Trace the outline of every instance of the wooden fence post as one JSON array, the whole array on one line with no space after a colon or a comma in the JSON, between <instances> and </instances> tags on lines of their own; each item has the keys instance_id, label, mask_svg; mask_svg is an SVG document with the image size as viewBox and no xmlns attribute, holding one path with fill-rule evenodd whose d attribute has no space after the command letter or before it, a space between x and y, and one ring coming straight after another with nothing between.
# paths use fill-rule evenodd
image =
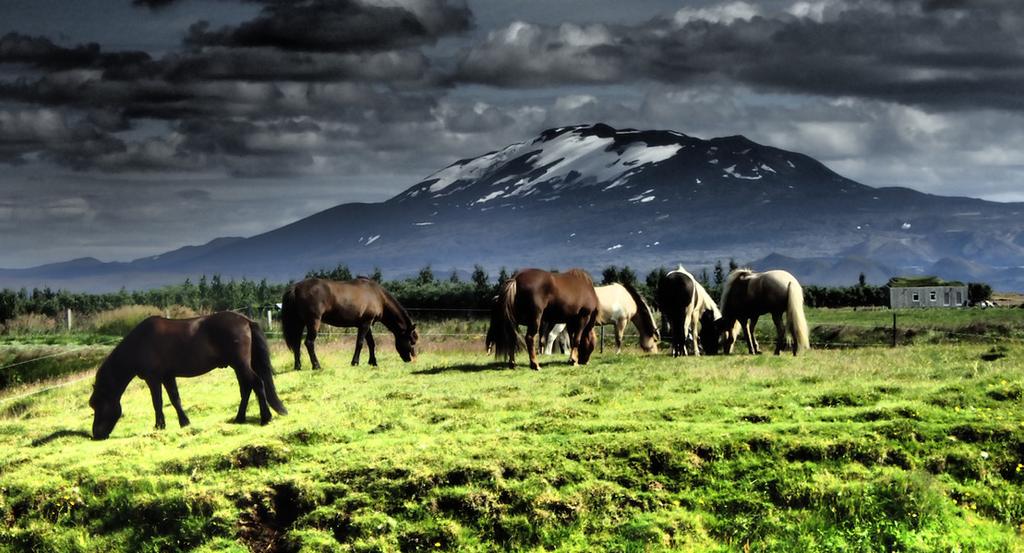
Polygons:
<instances>
[{"instance_id":1,"label":"wooden fence post","mask_svg":"<svg viewBox=\"0 0 1024 553\"><path fill-rule=\"evenodd\" d=\"M67 331L70 332L72 328L73 320L72 310L68 307L66 310L66 321Z\"/></svg>"},{"instance_id":2,"label":"wooden fence post","mask_svg":"<svg viewBox=\"0 0 1024 553\"><path fill-rule=\"evenodd\" d=\"M897 311L893 310L892 317L892 347L897 347L897 317L896 312Z\"/></svg>"}]
</instances>

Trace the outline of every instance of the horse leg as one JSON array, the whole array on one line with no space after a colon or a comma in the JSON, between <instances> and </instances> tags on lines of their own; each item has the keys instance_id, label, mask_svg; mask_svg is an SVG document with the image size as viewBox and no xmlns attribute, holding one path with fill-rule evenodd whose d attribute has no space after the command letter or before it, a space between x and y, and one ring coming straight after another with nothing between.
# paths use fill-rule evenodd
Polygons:
<instances>
[{"instance_id":1,"label":"horse leg","mask_svg":"<svg viewBox=\"0 0 1024 553\"><path fill-rule=\"evenodd\" d=\"M780 355L786 344L786 329L782 313L773 313L772 318L775 325L777 337L776 338L776 346L774 354L776 355Z\"/></svg>"},{"instance_id":2,"label":"horse leg","mask_svg":"<svg viewBox=\"0 0 1024 553\"><path fill-rule=\"evenodd\" d=\"M615 328L616 336L615 334L616 344L616 353L619 354L621 353L623 339L627 321L627 319L621 319L615 323Z\"/></svg>"},{"instance_id":3,"label":"horse leg","mask_svg":"<svg viewBox=\"0 0 1024 553\"><path fill-rule=\"evenodd\" d=\"M696 312L691 315L691 321L689 325L691 329L691 344L694 357L695 356L700 356L699 343L698 344L699 329L699 321L696 317Z\"/></svg>"},{"instance_id":4,"label":"horse leg","mask_svg":"<svg viewBox=\"0 0 1024 553\"><path fill-rule=\"evenodd\" d=\"M679 357L682 353L683 343L685 336L685 324L674 320L670 326L672 345L672 357Z\"/></svg>"},{"instance_id":5,"label":"horse leg","mask_svg":"<svg viewBox=\"0 0 1024 553\"><path fill-rule=\"evenodd\" d=\"M541 325L541 313L539 312L534 320L528 321L525 339L529 356L531 369L536 370L540 370L540 367L537 355L536 340L536 336Z\"/></svg>"},{"instance_id":6,"label":"horse leg","mask_svg":"<svg viewBox=\"0 0 1024 553\"><path fill-rule=\"evenodd\" d=\"M748 350L750 354L755 354L756 350L753 338L752 326L749 319L743 319L741 323L742 332L744 333L746 341L748 346Z\"/></svg>"},{"instance_id":7,"label":"horse leg","mask_svg":"<svg viewBox=\"0 0 1024 553\"><path fill-rule=\"evenodd\" d=\"M175 379L173 376L165 379L163 383L171 403L177 413L180 427L185 427L191 423L183 410Z\"/></svg>"},{"instance_id":8,"label":"horse leg","mask_svg":"<svg viewBox=\"0 0 1024 553\"><path fill-rule=\"evenodd\" d=\"M272 417L266 397L264 383L260 378L253 370L248 362L241 361L234 367L241 387L243 382L253 391L254 391L258 401L260 412L261 425L267 425ZM240 405L240 413L244 422L244 412L242 409L246 405ZM247 403L248 397L248 393L244 393L243 396Z\"/></svg>"},{"instance_id":9,"label":"horse leg","mask_svg":"<svg viewBox=\"0 0 1024 553\"><path fill-rule=\"evenodd\" d=\"M547 339L544 345L544 355L551 355L556 342L559 342L562 330L564 330L564 325L558 324L554 324L551 328L547 335Z\"/></svg>"},{"instance_id":10,"label":"horse leg","mask_svg":"<svg viewBox=\"0 0 1024 553\"><path fill-rule=\"evenodd\" d=\"M164 429L166 425L162 407L162 392L161 383L154 379L146 381L151 393L152 401L155 413L155 428L160 430Z\"/></svg>"},{"instance_id":11,"label":"horse leg","mask_svg":"<svg viewBox=\"0 0 1024 553\"><path fill-rule=\"evenodd\" d=\"M293 353L294 355L294 370L298 371L301 370L301 348L302 334L304 333L304 329L301 329L299 333L298 341L296 347Z\"/></svg>"},{"instance_id":12,"label":"horse leg","mask_svg":"<svg viewBox=\"0 0 1024 553\"><path fill-rule=\"evenodd\" d=\"M362 325L358 327L357 326L355 349L351 364L356 367L359 363L359 359L365 338L366 333L369 329L369 325Z\"/></svg>"},{"instance_id":13,"label":"horse leg","mask_svg":"<svg viewBox=\"0 0 1024 553\"><path fill-rule=\"evenodd\" d=\"M759 354L763 353L757 340L756 335L755 329L758 322L759 316L754 315L749 322L749 335L754 347L754 353Z\"/></svg>"},{"instance_id":14,"label":"horse leg","mask_svg":"<svg viewBox=\"0 0 1024 553\"><path fill-rule=\"evenodd\" d=\"M582 320L575 320L567 324L570 342L570 362L572 366L579 366L579 350L584 332L585 332L585 324L581 324ZM581 314L581 318L585 317L585 315Z\"/></svg>"},{"instance_id":15,"label":"horse leg","mask_svg":"<svg viewBox=\"0 0 1024 553\"><path fill-rule=\"evenodd\" d=\"M247 407L252 390L251 385L244 379L238 376L238 381L241 399L238 411L235 420L236 423L240 424L245 423Z\"/></svg>"},{"instance_id":16,"label":"horse leg","mask_svg":"<svg viewBox=\"0 0 1024 553\"><path fill-rule=\"evenodd\" d=\"M367 327L365 338L367 345L369 353L369 365L376 367L378 365L377 360L375 356L375 343L372 332L372 327Z\"/></svg>"},{"instance_id":17,"label":"horse leg","mask_svg":"<svg viewBox=\"0 0 1024 553\"><path fill-rule=\"evenodd\" d=\"M311 360L313 370L319 370L322 368L315 352L315 342L321 322L317 319L307 325L307 335L304 342Z\"/></svg>"}]
</instances>

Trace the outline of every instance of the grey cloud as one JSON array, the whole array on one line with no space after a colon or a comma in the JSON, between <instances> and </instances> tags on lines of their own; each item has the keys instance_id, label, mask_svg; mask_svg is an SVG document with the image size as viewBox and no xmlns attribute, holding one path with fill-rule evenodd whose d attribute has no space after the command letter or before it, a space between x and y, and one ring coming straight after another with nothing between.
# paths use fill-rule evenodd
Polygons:
<instances>
[{"instance_id":1,"label":"grey cloud","mask_svg":"<svg viewBox=\"0 0 1024 553\"><path fill-rule=\"evenodd\" d=\"M781 12L734 19L700 19L687 12L686 17L659 17L639 25L542 25L518 22L494 32L462 54L454 80L506 87L528 87L595 83L610 84L642 80L669 83L733 82L769 91L876 98L942 109L986 107L1024 111L1024 99L1016 92L1024 87L1024 20L1013 2L990 0L983 7L952 2L882 2L863 0L847 2L825 2L820 20Z\"/></svg>"},{"instance_id":2,"label":"grey cloud","mask_svg":"<svg viewBox=\"0 0 1024 553\"><path fill-rule=\"evenodd\" d=\"M71 166L80 166L96 156L122 149L124 144L87 121L71 121L60 111L49 109L30 109L26 110L0 110L0 161L11 163L23 163L32 155L61 162Z\"/></svg>"},{"instance_id":3,"label":"grey cloud","mask_svg":"<svg viewBox=\"0 0 1024 553\"><path fill-rule=\"evenodd\" d=\"M444 35L467 30L471 23L471 14L466 6L451 4L444 0L420 1L413 4L420 9L418 13L405 6L386 6L362 3L355 0L312 0L305 2L290 2L282 0L264 0L261 13L253 19L237 25L212 29L208 23L200 22L190 27L185 43L195 46L270 47L286 50L334 52L387 49L427 44Z\"/></svg>"}]
</instances>

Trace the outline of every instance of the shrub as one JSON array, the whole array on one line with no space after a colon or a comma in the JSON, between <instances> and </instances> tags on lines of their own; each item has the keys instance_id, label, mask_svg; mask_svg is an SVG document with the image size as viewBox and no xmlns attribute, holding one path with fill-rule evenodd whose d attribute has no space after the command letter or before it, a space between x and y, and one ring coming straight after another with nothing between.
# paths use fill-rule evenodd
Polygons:
<instances>
[{"instance_id":1,"label":"shrub","mask_svg":"<svg viewBox=\"0 0 1024 553\"><path fill-rule=\"evenodd\" d=\"M91 318L89 325L93 331L102 334L120 336L124 336L142 321L151 316L164 314L164 310L154 306L142 305L130 305L98 313Z\"/></svg>"},{"instance_id":2,"label":"shrub","mask_svg":"<svg viewBox=\"0 0 1024 553\"><path fill-rule=\"evenodd\" d=\"M47 333L59 330L61 327L56 319L42 314L34 313L27 313L7 321L1 328L4 333L18 334Z\"/></svg>"}]
</instances>

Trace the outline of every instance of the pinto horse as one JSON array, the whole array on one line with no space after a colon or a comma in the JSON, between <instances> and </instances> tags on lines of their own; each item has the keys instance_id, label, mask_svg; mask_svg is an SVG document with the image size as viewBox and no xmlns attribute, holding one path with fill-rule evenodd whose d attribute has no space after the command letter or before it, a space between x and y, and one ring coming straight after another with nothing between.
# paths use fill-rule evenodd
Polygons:
<instances>
[{"instance_id":1,"label":"pinto horse","mask_svg":"<svg viewBox=\"0 0 1024 553\"><path fill-rule=\"evenodd\" d=\"M182 427L190 422L182 407L175 378L199 376L219 367L231 366L235 371L241 394L241 400L235 421L244 423L249 397L254 390L259 403L261 424L267 424L271 419L270 406L280 414L288 413L276 393L267 341L258 323L234 312L220 312L202 317L178 320L152 316L143 321L127 334L99 367L89 405L94 409L93 438L99 440L108 438L122 414L120 400L131 380L138 375L149 385L156 418L156 429L165 428L161 385L165 388Z\"/></svg>"},{"instance_id":2,"label":"pinto horse","mask_svg":"<svg viewBox=\"0 0 1024 553\"><path fill-rule=\"evenodd\" d=\"M672 353L674 357L688 354L686 340L691 341L690 350L694 356L700 356L700 345L704 346L706 353L717 353L717 343L716 322L721 315L713 300L703 286L680 264L678 268L664 275L659 282L657 293L658 304L669 327L672 338Z\"/></svg>"},{"instance_id":3,"label":"pinto horse","mask_svg":"<svg viewBox=\"0 0 1024 553\"><path fill-rule=\"evenodd\" d=\"M520 348L517 328L520 323L527 326L525 340L532 370L541 370L537 358L536 337L543 321L567 324L570 338L570 364L587 364L595 346L593 329L597 319L599 304L590 276L582 269L572 269L563 273L553 273L538 269L525 269L519 271L503 284L498 303L492 318L492 331L488 333L488 339L493 341L496 358L507 358L510 367L515 365L515 355Z\"/></svg>"},{"instance_id":4,"label":"pinto horse","mask_svg":"<svg viewBox=\"0 0 1024 553\"><path fill-rule=\"evenodd\" d=\"M615 328L615 340L617 353L621 352L623 337L628 322L632 321L640 336L640 346L643 351L657 354L660 333L652 311L638 291L630 284L613 283L608 285L595 287L599 305L599 311L596 326L612 324ZM566 324L556 324L548 331L543 353L550 356L554 345L566 328Z\"/></svg>"},{"instance_id":5,"label":"pinto horse","mask_svg":"<svg viewBox=\"0 0 1024 553\"><path fill-rule=\"evenodd\" d=\"M375 281L362 277L348 281L336 281L314 278L306 279L291 286L284 294L282 304L282 320L285 342L294 355L294 369L301 369L301 346L304 329L307 335L304 342L314 369L321 369L314 345L322 322L337 327L357 327L355 350L351 363L358 366L364 339L368 347L370 365L376 366L375 343L371 328L372 324L379 321L394 334L396 348L403 361L409 362L415 358L415 346L418 340L416 327L408 313L395 298Z\"/></svg>"},{"instance_id":6,"label":"pinto horse","mask_svg":"<svg viewBox=\"0 0 1024 553\"><path fill-rule=\"evenodd\" d=\"M800 351L810 349L808 328L803 309L803 292L801 286L793 275L783 270L774 270L758 273L745 269L736 269L729 274L724 284L720 307L722 315L718 329L724 334L723 345L726 354L731 352L737 337L736 326L743 329L750 354L759 354L761 351L754 335L755 326L760 315L770 313L775 324L777 336L775 354L779 355L786 346L786 334L787 326L792 338L791 348L794 356Z\"/></svg>"}]
</instances>

